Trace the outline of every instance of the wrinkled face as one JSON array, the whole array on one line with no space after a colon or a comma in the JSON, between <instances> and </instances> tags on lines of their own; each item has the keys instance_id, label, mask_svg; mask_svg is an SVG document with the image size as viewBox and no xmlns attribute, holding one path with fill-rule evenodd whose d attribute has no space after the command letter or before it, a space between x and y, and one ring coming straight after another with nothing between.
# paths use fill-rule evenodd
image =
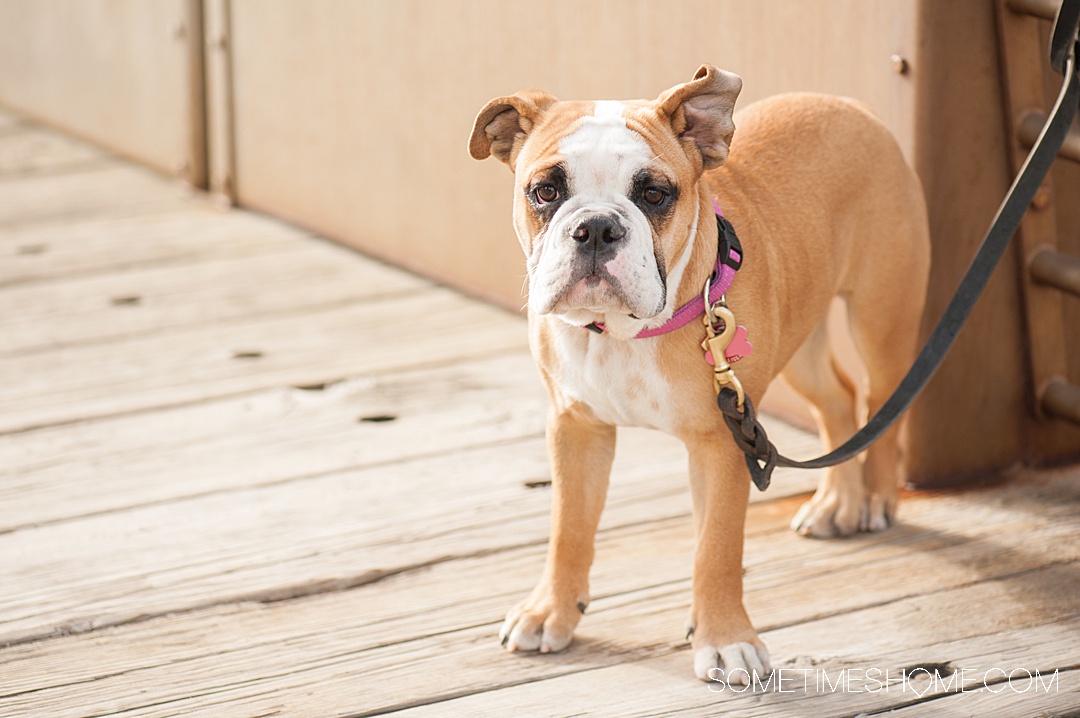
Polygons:
<instances>
[{"instance_id":1,"label":"wrinkled face","mask_svg":"<svg viewBox=\"0 0 1080 718\"><path fill-rule=\"evenodd\" d=\"M734 128L732 111L743 82L735 75L704 64L690 82L675 86L653 101L560 102L541 90L526 90L490 101L477 116L468 148L475 160L494 156L508 165L516 174L515 229L526 255L530 289L529 304L532 315L556 315L575 325L604 322L615 336L632 337L639 328L664 322L674 310L676 292L691 253L702 199L697 190L702 171L717 167L726 160Z\"/></svg>"},{"instance_id":2,"label":"wrinkled face","mask_svg":"<svg viewBox=\"0 0 1080 718\"><path fill-rule=\"evenodd\" d=\"M665 143L661 128L651 126L645 104L603 101L592 103L565 103L534 131L518 156L515 225L527 257L530 311L539 314L557 314L578 325L608 319L611 314L646 320L663 314L679 278L672 275L685 251L697 203L690 164L673 136ZM690 203L679 201L687 191L693 196Z\"/></svg>"}]
</instances>

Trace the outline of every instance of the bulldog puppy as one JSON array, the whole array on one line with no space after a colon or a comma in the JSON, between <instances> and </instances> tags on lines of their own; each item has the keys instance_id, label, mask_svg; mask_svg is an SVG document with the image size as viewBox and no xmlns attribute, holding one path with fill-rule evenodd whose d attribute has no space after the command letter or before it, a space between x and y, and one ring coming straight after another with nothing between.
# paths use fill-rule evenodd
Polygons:
<instances>
[{"instance_id":1,"label":"bulldog puppy","mask_svg":"<svg viewBox=\"0 0 1080 718\"><path fill-rule=\"evenodd\" d=\"M887 128L867 107L853 100L813 94L789 94L761 101L732 116L742 81L732 73L703 65L690 82L673 87L653 101L564 102L534 89L490 101L476 118L468 149L476 160L494 156L515 172L513 224L527 260L530 345L550 397L547 433L553 477L553 508L550 543L542 579L528 598L509 611L499 636L508 650L552 652L564 649L589 601L588 575L615 447L616 425L652 427L675 435L687 445L696 534L690 619L695 674L702 679L745 682L770 672L769 657L742 604L742 550L750 476L715 403L712 368L703 358L701 317L668 332L677 309L694 301L717 269L719 234L714 202L734 227L746 256L725 298L739 325L745 326L754 351L733 366L748 396L756 400L779 374L813 404L825 447L831 449L857 430L856 388L831 355L825 319L832 298L846 299L853 336L868 371L868 410L874 412L898 383L913 360L928 274L929 246L926 212L920 184ZM816 493L793 520L797 532L819 538L882 530L893 521L902 469L897 427L866 452L865 459L827 470Z\"/></svg>"}]
</instances>

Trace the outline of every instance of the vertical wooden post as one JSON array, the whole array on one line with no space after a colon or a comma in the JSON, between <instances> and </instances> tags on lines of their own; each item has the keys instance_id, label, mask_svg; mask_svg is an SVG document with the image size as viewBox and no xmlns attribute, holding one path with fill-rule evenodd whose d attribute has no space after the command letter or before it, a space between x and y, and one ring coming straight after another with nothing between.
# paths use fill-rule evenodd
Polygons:
<instances>
[{"instance_id":1,"label":"vertical wooden post","mask_svg":"<svg viewBox=\"0 0 1080 718\"><path fill-rule=\"evenodd\" d=\"M1077 415L1077 409L1064 413L1060 398L1069 394L1069 358L1065 312L1066 287L1045 280L1065 274L1070 261L1080 267L1080 259L1058 251L1060 233L1056 213L1058 203L1076 197L1076 183L1066 181L1065 192L1058 192L1053 176L1046 177L1014 240L1020 271L1029 389L1029 414L1025 460L1031 464L1053 463L1061 455L1080 453L1080 427L1064 419ZM1028 0L998 0L999 48L1003 78L1008 154L1013 172L1019 171L1046 118L1046 110L1053 98L1046 95L1043 79L1051 73L1046 50L1046 40L1060 1L1033 3ZM1059 164L1080 157L1074 146L1080 144L1075 125L1060 154ZM1052 386L1065 388L1049 395L1058 411L1048 411L1045 401Z\"/></svg>"},{"instance_id":2,"label":"vertical wooden post","mask_svg":"<svg viewBox=\"0 0 1080 718\"><path fill-rule=\"evenodd\" d=\"M911 69L915 88L915 163L927 197L933 244L933 264L923 334L935 324L983 237L1012 178L1006 151L996 40L994 5L980 0L921 0L918 7L919 52ZM1024 344L1015 255L1007 252L942 367L910 411L908 430L909 481L923 488L959 483L1019 463L1024 455L1024 423L1029 410L1025 388Z\"/></svg>"},{"instance_id":3,"label":"vertical wooden post","mask_svg":"<svg viewBox=\"0 0 1080 718\"><path fill-rule=\"evenodd\" d=\"M1053 179L1046 179L1014 240L1016 252L1007 252L946 361L911 411L908 436L909 480L918 487L940 487L994 474L1014 464L1047 465L1080 458L1080 428L1069 422L1079 415L1075 402L1080 366L1080 332L1070 332L1070 301L1056 288L1035 285L1029 268L1035 256L1064 246L1064 256L1077 256L1078 241L1063 224L1077 223L1070 213L1077 203L1056 203L1053 197L1076 197L1080 178L1055 166ZM924 331L933 326L970 261L1027 151L1033 117L1048 108L1045 42L1050 23L1016 14L1014 7L1046 17L1056 11L1051 0L951 1L920 0L918 26L920 52L915 67L915 162L927 196L933 244L933 264ZM1055 266L1055 277L1065 270Z\"/></svg>"},{"instance_id":4,"label":"vertical wooden post","mask_svg":"<svg viewBox=\"0 0 1080 718\"><path fill-rule=\"evenodd\" d=\"M193 186L202 189L207 188L207 178L205 78L203 56L203 0L186 0L184 25L186 29L183 38L186 42L187 65L188 117L187 158L185 167L180 169L181 176Z\"/></svg>"},{"instance_id":5,"label":"vertical wooden post","mask_svg":"<svg viewBox=\"0 0 1080 718\"><path fill-rule=\"evenodd\" d=\"M207 146L209 172L209 189L216 196L228 203L234 203L236 198L234 143L231 0L204 0L205 40Z\"/></svg>"}]
</instances>

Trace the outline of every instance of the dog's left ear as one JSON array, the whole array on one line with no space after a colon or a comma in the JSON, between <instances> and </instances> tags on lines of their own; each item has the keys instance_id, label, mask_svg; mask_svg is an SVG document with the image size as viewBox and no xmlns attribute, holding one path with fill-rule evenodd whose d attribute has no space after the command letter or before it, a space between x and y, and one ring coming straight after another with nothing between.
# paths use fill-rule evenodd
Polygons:
<instances>
[{"instance_id":1,"label":"dog's left ear","mask_svg":"<svg viewBox=\"0 0 1080 718\"><path fill-rule=\"evenodd\" d=\"M656 101L660 111L668 117L677 136L692 142L702 160L703 169L708 170L720 166L727 158L735 127L732 118L735 103L742 87L742 79L738 76L710 65L702 65L694 76L692 81L672 88L661 95Z\"/></svg>"},{"instance_id":2,"label":"dog's left ear","mask_svg":"<svg viewBox=\"0 0 1080 718\"><path fill-rule=\"evenodd\" d=\"M511 96L493 99L482 108L475 120L469 143L469 150L472 157L479 160L492 156L507 164L513 170L517 155L529 133L537 123L545 110L558 101L554 97L542 91L533 89L521 91Z\"/></svg>"}]
</instances>

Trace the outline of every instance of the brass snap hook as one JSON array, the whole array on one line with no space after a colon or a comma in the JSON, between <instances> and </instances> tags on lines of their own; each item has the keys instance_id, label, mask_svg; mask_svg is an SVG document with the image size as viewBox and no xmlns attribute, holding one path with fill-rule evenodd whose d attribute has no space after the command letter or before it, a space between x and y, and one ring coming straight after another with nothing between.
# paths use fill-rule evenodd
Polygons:
<instances>
[{"instance_id":1,"label":"brass snap hook","mask_svg":"<svg viewBox=\"0 0 1080 718\"><path fill-rule=\"evenodd\" d=\"M704 295L706 309L704 319L707 334L701 346L712 359L714 375L714 389L718 395L724 386L731 387L738 396L737 407L742 410L745 403L745 395L741 383L735 375L732 367L726 358L725 351L733 340L736 330L735 314L727 307L723 296L715 303L709 303L710 280L706 280Z\"/></svg>"}]
</instances>

